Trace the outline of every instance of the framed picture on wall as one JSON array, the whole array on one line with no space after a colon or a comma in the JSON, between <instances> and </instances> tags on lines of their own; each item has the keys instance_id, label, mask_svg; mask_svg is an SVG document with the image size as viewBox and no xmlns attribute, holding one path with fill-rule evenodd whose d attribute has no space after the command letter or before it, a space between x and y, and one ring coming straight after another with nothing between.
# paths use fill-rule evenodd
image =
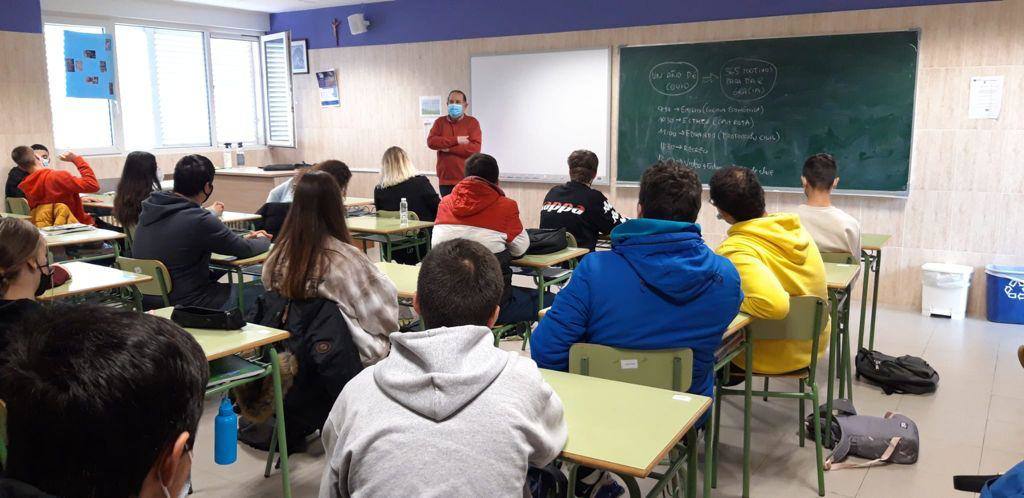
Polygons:
<instances>
[{"instance_id":1,"label":"framed picture on wall","mask_svg":"<svg viewBox=\"0 0 1024 498\"><path fill-rule=\"evenodd\" d=\"M307 39L293 39L291 42L291 60L292 74L309 74L308 58Z\"/></svg>"}]
</instances>

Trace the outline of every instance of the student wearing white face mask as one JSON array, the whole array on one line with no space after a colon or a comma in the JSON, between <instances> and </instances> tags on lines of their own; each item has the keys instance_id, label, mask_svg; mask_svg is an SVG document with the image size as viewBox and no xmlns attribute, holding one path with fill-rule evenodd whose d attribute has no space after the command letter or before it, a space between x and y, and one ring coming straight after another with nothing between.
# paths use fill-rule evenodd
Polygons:
<instances>
[{"instance_id":1,"label":"student wearing white face mask","mask_svg":"<svg viewBox=\"0 0 1024 498\"><path fill-rule=\"evenodd\" d=\"M26 198L25 193L19 188L19 184L29 175L28 171L16 165L10 171L5 186L5 198ZM49 151L46 146L39 144L34 144L30 147L34 152L35 156L40 159L44 167L49 167L50 163Z\"/></svg>"},{"instance_id":2,"label":"student wearing white face mask","mask_svg":"<svg viewBox=\"0 0 1024 498\"><path fill-rule=\"evenodd\" d=\"M0 356L0 392L6 404L9 451L0 486L0 497L21 498L79 497L140 498L177 498L186 494L193 460L191 453L202 411L208 368L204 353L194 338L168 319L99 305L61 306L46 306L8 334L9 345Z\"/></svg>"},{"instance_id":3,"label":"student wearing white face mask","mask_svg":"<svg viewBox=\"0 0 1024 498\"><path fill-rule=\"evenodd\" d=\"M452 90L448 96L448 114L436 119L429 133L427 141L429 148L437 151L437 162L436 167L441 197L450 194L455 185L463 179L466 159L481 151L482 135L479 123L474 117L466 115L469 104L465 93L460 90Z\"/></svg>"}]
</instances>

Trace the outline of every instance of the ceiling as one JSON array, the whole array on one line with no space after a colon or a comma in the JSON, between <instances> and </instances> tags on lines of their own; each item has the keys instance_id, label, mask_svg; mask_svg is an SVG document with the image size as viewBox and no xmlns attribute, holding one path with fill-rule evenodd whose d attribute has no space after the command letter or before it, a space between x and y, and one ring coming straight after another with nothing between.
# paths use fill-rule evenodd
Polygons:
<instances>
[{"instance_id":1,"label":"ceiling","mask_svg":"<svg viewBox=\"0 0 1024 498\"><path fill-rule=\"evenodd\" d=\"M237 9L273 13L323 8L328 7L373 3L391 0L173 0L179 3L190 3Z\"/></svg>"}]
</instances>

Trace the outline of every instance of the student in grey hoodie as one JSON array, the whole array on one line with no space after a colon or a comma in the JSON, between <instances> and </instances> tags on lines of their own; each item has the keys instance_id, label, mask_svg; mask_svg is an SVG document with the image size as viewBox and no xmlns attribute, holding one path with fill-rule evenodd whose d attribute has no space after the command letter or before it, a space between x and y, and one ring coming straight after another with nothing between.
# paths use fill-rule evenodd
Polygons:
<instances>
[{"instance_id":1,"label":"student in grey hoodie","mask_svg":"<svg viewBox=\"0 0 1024 498\"><path fill-rule=\"evenodd\" d=\"M169 296L171 303L220 309L236 307L236 286L216 282L223 274L209 270L211 253L224 254L247 259L270 249L270 236L261 230L240 236L227 227L219 218L224 206L216 202L212 211L202 207L213 193L214 166L209 159L200 155L188 155L179 160L175 167L173 192L154 191L143 203L133 240L132 253L134 258L159 260L167 267L171 278L172 290ZM260 286L249 286L257 292L245 298L250 304L262 290ZM145 305L157 304L147 301Z\"/></svg>"},{"instance_id":2,"label":"student in grey hoodie","mask_svg":"<svg viewBox=\"0 0 1024 498\"><path fill-rule=\"evenodd\" d=\"M422 262L414 304L429 331L391 334L391 355L365 370L348 383L335 404L322 431L328 462L321 481L320 497L441 496L503 497L528 495L524 487L528 466L544 466L558 456L568 435L560 399L543 379L533 360L494 347L489 326L495 324L504 283L497 258L481 244L464 239L454 239L435 246Z\"/></svg>"}]
</instances>

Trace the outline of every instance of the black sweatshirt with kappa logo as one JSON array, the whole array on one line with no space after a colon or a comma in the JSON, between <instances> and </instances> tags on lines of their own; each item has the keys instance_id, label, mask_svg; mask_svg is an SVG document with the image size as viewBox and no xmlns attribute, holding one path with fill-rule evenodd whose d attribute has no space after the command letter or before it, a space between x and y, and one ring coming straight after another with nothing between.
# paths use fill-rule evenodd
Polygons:
<instances>
[{"instance_id":1,"label":"black sweatshirt with kappa logo","mask_svg":"<svg viewBox=\"0 0 1024 498\"><path fill-rule=\"evenodd\" d=\"M603 193L581 182L572 181L552 188L545 197L541 212L540 228L549 229L564 228L575 236L578 246L595 250L598 234L607 234L616 226L627 220L612 207Z\"/></svg>"}]
</instances>

